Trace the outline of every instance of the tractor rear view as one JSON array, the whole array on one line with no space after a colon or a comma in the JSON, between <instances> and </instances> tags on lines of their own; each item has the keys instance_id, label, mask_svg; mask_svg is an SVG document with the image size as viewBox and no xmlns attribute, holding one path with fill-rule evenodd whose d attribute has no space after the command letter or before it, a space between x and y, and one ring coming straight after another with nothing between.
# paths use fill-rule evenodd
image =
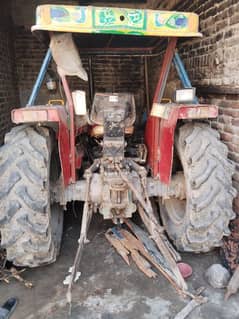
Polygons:
<instances>
[{"instance_id":1,"label":"tractor rear view","mask_svg":"<svg viewBox=\"0 0 239 319\"><path fill-rule=\"evenodd\" d=\"M79 245L81 249L86 239L88 226L94 213L101 213L104 219L111 219L116 224L121 224L138 211L144 224L160 249L164 252L165 246L159 241L163 228L178 250L192 252L206 252L221 245L222 238L230 233L228 226L233 217L232 202L236 192L232 185L233 164L227 158L228 148L221 142L218 132L211 128L208 119L217 117L218 109L215 105L199 104L176 49L178 37L200 37L198 30L198 17L194 14L151 10L43 5L37 8L37 23L32 29L37 34L43 35L50 46L27 106L12 110L12 122L18 125L6 134L4 144L0 150L0 221L1 245L7 250L7 258L16 265L34 267L54 262L60 250L63 225L63 212L68 202L83 201L84 205ZM83 68L71 32L80 44L82 33L110 34L115 37L123 35L129 39L133 36L144 37L168 37L168 42L150 112L145 111L148 120L138 113L133 93L127 92L96 92L91 104L80 91L71 92L66 76L76 75L86 81L92 79ZM57 65L57 69L64 91L64 104L33 105L52 56ZM171 101L163 102L164 92L170 68L174 63L182 85ZM78 260L76 255L76 269Z\"/></svg>"}]
</instances>

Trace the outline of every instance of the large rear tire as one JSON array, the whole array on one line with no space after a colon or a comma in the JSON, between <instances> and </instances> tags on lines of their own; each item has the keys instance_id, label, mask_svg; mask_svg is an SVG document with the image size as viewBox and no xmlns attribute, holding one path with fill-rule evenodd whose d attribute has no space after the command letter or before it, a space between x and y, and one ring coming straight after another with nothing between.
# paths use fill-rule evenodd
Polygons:
<instances>
[{"instance_id":1,"label":"large rear tire","mask_svg":"<svg viewBox=\"0 0 239 319\"><path fill-rule=\"evenodd\" d=\"M5 144L0 149L0 222L1 246L5 248L7 252L7 259L17 266L25 266L34 267L54 262L59 252L63 225L63 210L59 205L51 203L50 193L51 175L52 164L51 163L53 146L54 142L47 128L39 128L24 125L13 128L5 137Z\"/></svg>"},{"instance_id":2,"label":"large rear tire","mask_svg":"<svg viewBox=\"0 0 239 319\"><path fill-rule=\"evenodd\" d=\"M190 123L180 127L175 138L175 147L185 178L186 196L186 200L181 200L174 198L160 202L160 211L164 225L167 231L169 236L174 242L177 248L182 251L205 252L222 245L222 237L230 234L228 226L230 220L235 217L232 207L232 203L233 199L236 195L236 191L232 186L232 175L234 172L234 166L227 158L228 151L226 146L220 141L218 132L210 128L207 124L199 123Z\"/></svg>"}]
</instances>

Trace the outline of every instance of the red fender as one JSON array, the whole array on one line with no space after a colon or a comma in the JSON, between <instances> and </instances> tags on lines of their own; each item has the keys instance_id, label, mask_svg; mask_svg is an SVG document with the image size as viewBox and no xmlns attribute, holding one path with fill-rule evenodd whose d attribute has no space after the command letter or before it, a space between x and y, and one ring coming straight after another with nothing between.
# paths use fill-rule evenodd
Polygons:
<instances>
[{"instance_id":1,"label":"red fender","mask_svg":"<svg viewBox=\"0 0 239 319\"><path fill-rule=\"evenodd\" d=\"M71 170L71 165L70 156L71 152L70 143L70 131L67 124L67 114L65 108L62 106L39 106L35 107L32 107L15 109L11 111L12 122L16 124L24 123L39 124L52 127L57 131L57 135L59 152L62 171L64 184L66 187L72 181Z\"/></svg>"},{"instance_id":2,"label":"red fender","mask_svg":"<svg viewBox=\"0 0 239 319\"><path fill-rule=\"evenodd\" d=\"M150 116L146 124L145 137L146 144L148 148L148 158L147 163L151 170L153 177L158 177L162 183L169 184L171 176L173 159L174 143L174 134L178 119L199 119L216 118L218 115L218 107L214 105L194 105L160 104L162 116Z\"/></svg>"}]
</instances>

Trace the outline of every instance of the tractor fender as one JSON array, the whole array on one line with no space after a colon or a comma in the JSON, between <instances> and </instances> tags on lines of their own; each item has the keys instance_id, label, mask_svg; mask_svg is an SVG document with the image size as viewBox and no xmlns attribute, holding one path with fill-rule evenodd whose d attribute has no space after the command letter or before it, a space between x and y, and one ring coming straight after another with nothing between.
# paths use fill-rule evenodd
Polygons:
<instances>
[{"instance_id":1,"label":"tractor fender","mask_svg":"<svg viewBox=\"0 0 239 319\"><path fill-rule=\"evenodd\" d=\"M67 117L67 113L64 106L35 106L15 109L12 110L11 115L12 122L16 124L20 124L27 123L33 125L44 126L53 128L57 132L58 146L60 159L63 178L64 184L66 186L70 184L71 180L71 161L70 156L71 152L70 147L70 131L68 126Z\"/></svg>"},{"instance_id":2,"label":"tractor fender","mask_svg":"<svg viewBox=\"0 0 239 319\"><path fill-rule=\"evenodd\" d=\"M214 105L198 104L188 105L190 104L183 105L167 103L169 104L154 103L151 113L147 120L145 132L145 140L148 151L148 156L147 163L150 168L154 178L158 178L163 183L168 185L170 183L172 170L174 146L174 135L178 120L182 119L186 119L190 120L195 119L201 119L216 118L218 114L218 107Z\"/></svg>"}]
</instances>

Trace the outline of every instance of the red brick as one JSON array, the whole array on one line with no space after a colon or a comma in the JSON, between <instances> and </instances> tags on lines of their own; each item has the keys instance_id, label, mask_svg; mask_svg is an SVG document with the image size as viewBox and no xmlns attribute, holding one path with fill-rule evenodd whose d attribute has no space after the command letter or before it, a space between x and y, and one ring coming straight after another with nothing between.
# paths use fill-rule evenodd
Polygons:
<instances>
[{"instance_id":1,"label":"red brick","mask_svg":"<svg viewBox=\"0 0 239 319\"><path fill-rule=\"evenodd\" d=\"M234 126L226 124L225 126L224 124L224 131L232 134L239 135L239 127Z\"/></svg>"},{"instance_id":2,"label":"red brick","mask_svg":"<svg viewBox=\"0 0 239 319\"><path fill-rule=\"evenodd\" d=\"M231 152L238 153L239 153L239 145L236 145L231 143L227 143L228 148Z\"/></svg>"},{"instance_id":3,"label":"red brick","mask_svg":"<svg viewBox=\"0 0 239 319\"><path fill-rule=\"evenodd\" d=\"M229 159L230 159L235 162L238 163L239 163L239 154L234 152L230 152L230 150L228 154Z\"/></svg>"},{"instance_id":4,"label":"red brick","mask_svg":"<svg viewBox=\"0 0 239 319\"><path fill-rule=\"evenodd\" d=\"M232 117L224 114L218 116L218 121L222 123L228 124L232 124Z\"/></svg>"},{"instance_id":5,"label":"red brick","mask_svg":"<svg viewBox=\"0 0 239 319\"><path fill-rule=\"evenodd\" d=\"M233 178L238 184L239 182L239 172L238 170L235 174L234 172Z\"/></svg>"},{"instance_id":6,"label":"red brick","mask_svg":"<svg viewBox=\"0 0 239 319\"><path fill-rule=\"evenodd\" d=\"M232 142L233 136L232 134L223 132L220 132L221 139L226 142Z\"/></svg>"},{"instance_id":7,"label":"red brick","mask_svg":"<svg viewBox=\"0 0 239 319\"><path fill-rule=\"evenodd\" d=\"M233 118L232 121L232 125L237 126L239 126L239 118Z\"/></svg>"}]
</instances>

